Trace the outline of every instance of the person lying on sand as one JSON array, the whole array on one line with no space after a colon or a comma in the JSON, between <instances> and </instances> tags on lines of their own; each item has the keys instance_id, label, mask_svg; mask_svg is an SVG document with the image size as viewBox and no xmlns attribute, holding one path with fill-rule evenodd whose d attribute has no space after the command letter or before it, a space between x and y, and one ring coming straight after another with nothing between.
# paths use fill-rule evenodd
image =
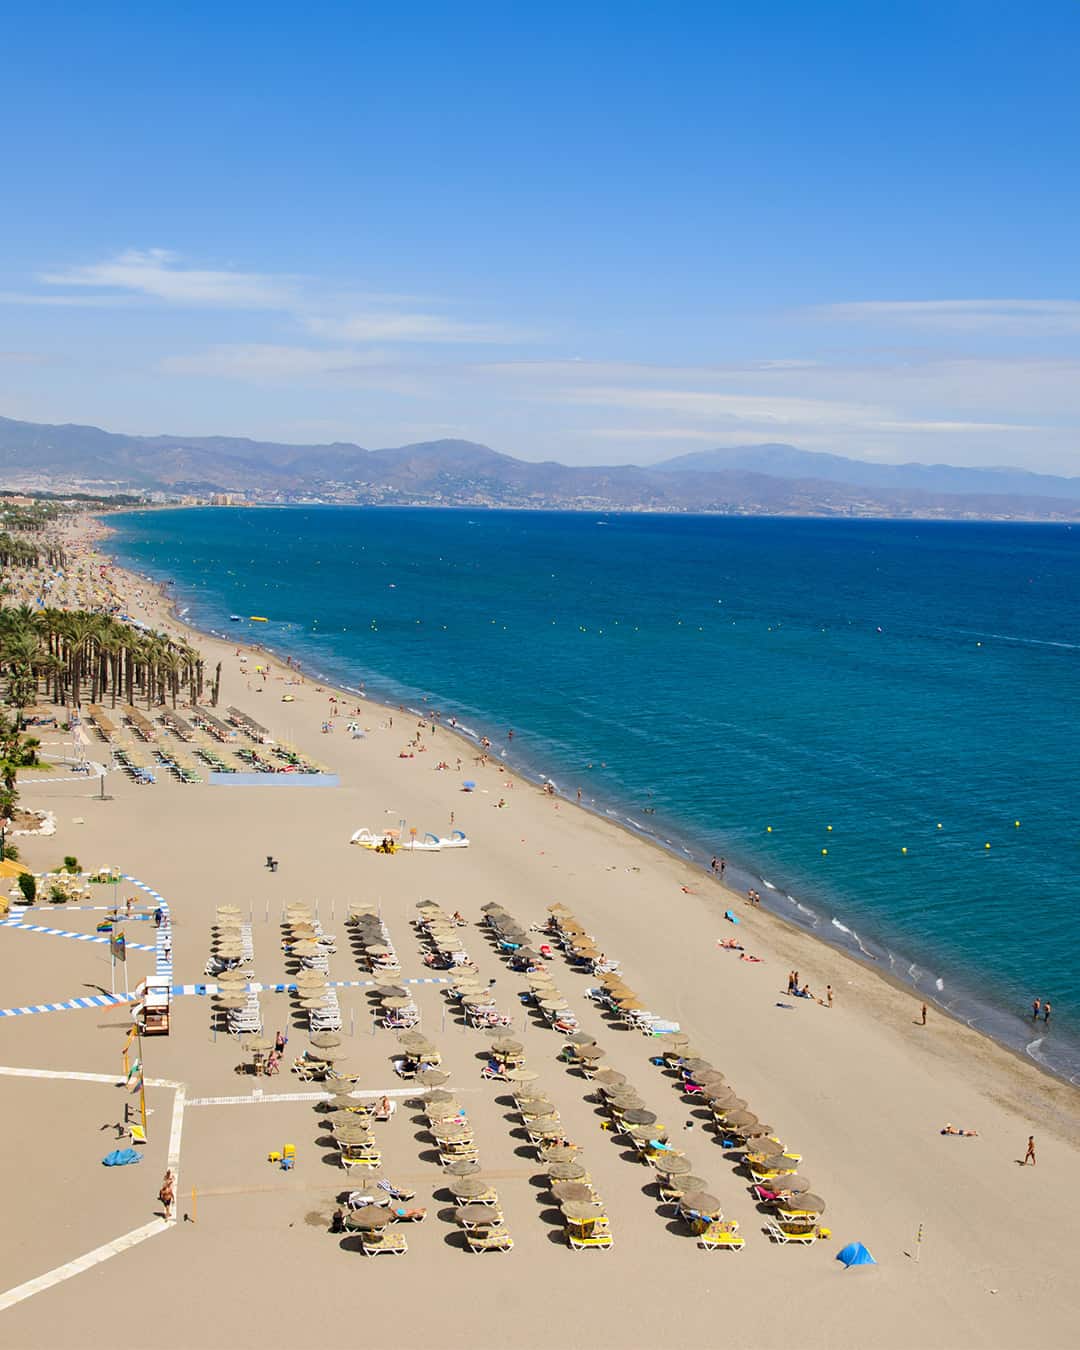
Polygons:
<instances>
[{"instance_id":1,"label":"person lying on sand","mask_svg":"<svg viewBox=\"0 0 1080 1350\"><path fill-rule=\"evenodd\" d=\"M716 944L719 947L726 950L740 951L744 950L743 946L734 939L719 939Z\"/></svg>"},{"instance_id":2,"label":"person lying on sand","mask_svg":"<svg viewBox=\"0 0 1080 1350\"><path fill-rule=\"evenodd\" d=\"M944 1135L950 1135L964 1137L978 1137L978 1132L974 1130L969 1130L955 1127L950 1122L939 1132Z\"/></svg>"}]
</instances>

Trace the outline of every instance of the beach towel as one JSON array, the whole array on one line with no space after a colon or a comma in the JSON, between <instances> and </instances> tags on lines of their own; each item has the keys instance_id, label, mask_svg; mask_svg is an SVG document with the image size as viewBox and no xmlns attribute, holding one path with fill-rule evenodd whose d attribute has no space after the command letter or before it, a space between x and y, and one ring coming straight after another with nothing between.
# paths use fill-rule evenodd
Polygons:
<instances>
[{"instance_id":1,"label":"beach towel","mask_svg":"<svg viewBox=\"0 0 1080 1350\"><path fill-rule=\"evenodd\" d=\"M731 910L727 910L724 915L725 919L735 924L739 924L740 920Z\"/></svg>"},{"instance_id":2,"label":"beach towel","mask_svg":"<svg viewBox=\"0 0 1080 1350\"><path fill-rule=\"evenodd\" d=\"M103 1165L110 1167L141 1162L141 1155L131 1148L124 1149L112 1151L103 1158Z\"/></svg>"}]
</instances>

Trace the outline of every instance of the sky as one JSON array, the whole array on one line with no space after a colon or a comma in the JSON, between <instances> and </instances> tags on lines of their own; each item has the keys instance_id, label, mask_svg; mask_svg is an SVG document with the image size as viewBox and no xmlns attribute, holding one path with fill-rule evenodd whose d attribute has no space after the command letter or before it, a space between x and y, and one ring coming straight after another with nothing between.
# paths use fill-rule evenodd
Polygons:
<instances>
[{"instance_id":1,"label":"sky","mask_svg":"<svg viewBox=\"0 0 1080 1350\"><path fill-rule=\"evenodd\" d=\"M779 441L868 460L996 464L1080 475L1080 7L1075 0L873 3L636 3L283 4L83 5L42 1L6 13L0 269L0 415L137 433L226 434L294 442L353 441L370 448L456 436L525 458L581 463L649 463L691 450Z\"/></svg>"}]
</instances>

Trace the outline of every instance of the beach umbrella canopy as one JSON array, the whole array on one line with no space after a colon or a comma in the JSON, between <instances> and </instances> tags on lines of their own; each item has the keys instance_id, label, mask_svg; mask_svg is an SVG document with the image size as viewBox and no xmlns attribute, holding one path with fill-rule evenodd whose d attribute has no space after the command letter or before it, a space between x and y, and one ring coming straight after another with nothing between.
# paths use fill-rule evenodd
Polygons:
<instances>
[{"instance_id":1,"label":"beach umbrella canopy","mask_svg":"<svg viewBox=\"0 0 1080 1350\"><path fill-rule=\"evenodd\" d=\"M577 1032L568 1037L569 1043L576 1046L581 1047L597 1043L594 1036L581 1032Z\"/></svg>"},{"instance_id":2,"label":"beach umbrella canopy","mask_svg":"<svg viewBox=\"0 0 1080 1350\"><path fill-rule=\"evenodd\" d=\"M811 1181L796 1174L790 1174L779 1177L765 1185L767 1190L778 1193L788 1193L795 1196L799 1196L811 1190Z\"/></svg>"},{"instance_id":3,"label":"beach umbrella canopy","mask_svg":"<svg viewBox=\"0 0 1080 1350\"><path fill-rule=\"evenodd\" d=\"M343 1108L333 1110L325 1114L323 1118L324 1123L329 1123L335 1129L359 1124L364 1125L362 1117L352 1110Z\"/></svg>"},{"instance_id":4,"label":"beach umbrella canopy","mask_svg":"<svg viewBox=\"0 0 1080 1350\"><path fill-rule=\"evenodd\" d=\"M391 948L382 942L378 941L366 944L366 949L369 955L378 956L386 956L391 954Z\"/></svg>"},{"instance_id":5,"label":"beach umbrella canopy","mask_svg":"<svg viewBox=\"0 0 1080 1350\"><path fill-rule=\"evenodd\" d=\"M336 1033L329 1032L325 1033L316 1033L310 1037L310 1042L313 1047L320 1049L334 1049L341 1045L341 1037Z\"/></svg>"},{"instance_id":6,"label":"beach umbrella canopy","mask_svg":"<svg viewBox=\"0 0 1080 1350\"><path fill-rule=\"evenodd\" d=\"M247 1007L247 998L239 994L228 994L224 995L219 995L217 999L217 1007L228 1010L239 1010Z\"/></svg>"},{"instance_id":7,"label":"beach umbrella canopy","mask_svg":"<svg viewBox=\"0 0 1080 1350\"><path fill-rule=\"evenodd\" d=\"M774 1155L758 1160L752 1161L751 1165L754 1172L761 1174L795 1174L797 1164L794 1160L782 1155Z\"/></svg>"},{"instance_id":8,"label":"beach umbrella canopy","mask_svg":"<svg viewBox=\"0 0 1080 1350\"><path fill-rule=\"evenodd\" d=\"M579 1161L579 1151L567 1145L541 1145L541 1151L542 1161L546 1164L551 1163L574 1162Z\"/></svg>"},{"instance_id":9,"label":"beach umbrella canopy","mask_svg":"<svg viewBox=\"0 0 1080 1350\"><path fill-rule=\"evenodd\" d=\"M550 1161L546 1163L546 1170L548 1175L552 1180L561 1181L571 1181L580 1180L587 1175L585 1168L580 1162L570 1160L566 1161Z\"/></svg>"},{"instance_id":10,"label":"beach umbrella canopy","mask_svg":"<svg viewBox=\"0 0 1080 1350\"><path fill-rule=\"evenodd\" d=\"M242 985L248 982L249 976L244 972L237 970L223 970L217 974L214 978L218 984L227 985Z\"/></svg>"},{"instance_id":11,"label":"beach umbrella canopy","mask_svg":"<svg viewBox=\"0 0 1080 1350\"><path fill-rule=\"evenodd\" d=\"M489 1182L481 1176L474 1174L461 1177L455 1177L450 1187L451 1191L458 1197L464 1199L474 1199L484 1194L492 1188Z\"/></svg>"},{"instance_id":12,"label":"beach umbrella canopy","mask_svg":"<svg viewBox=\"0 0 1080 1350\"><path fill-rule=\"evenodd\" d=\"M604 1067L594 1072L594 1081L604 1088L625 1085L627 1080L625 1075L609 1067Z\"/></svg>"},{"instance_id":13,"label":"beach umbrella canopy","mask_svg":"<svg viewBox=\"0 0 1080 1350\"><path fill-rule=\"evenodd\" d=\"M410 1051L435 1050L432 1042L422 1034L418 1032L405 1030L398 1035L398 1043Z\"/></svg>"},{"instance_id":14,"label":"beach umbrella canopy","mask_svg":"<svg viewBox=\"0 0 1080 1350\"><path fill-rule=\"evenodd\" d=\"M527 1126L530 1133L541 1137L561 1137L564 1132L560 1116L554 1113L546 1116L530 1119Z\"/></svg>"},{"instance_id":15,"label":"beach umbrella canopy","mask_svg":"<svg viewBox=\"0 0 1080 1350\"><path fill-rule=\"evenodd\" d=\"M875 1259L864 1245L858 1242L849 1243L837 1253L836 1259L841 1261L848 1269L853 1266L877 1264Z\"/></svg>"},{"instance_id":16,"label":"beach umbrella canopy","mask_svg":"<svg viewBox=\"0 0 1080 1350\"><path fill-rule=\"evenodd\" d=\"M655 1125L657 1118L656 1114L646 1109L638 1108L630 1108L623 1112L623 1119L629 1125L645 1127Z\"/></svg>"},{"instance_id":17,"label":"beach umbrella canopy","mask_svg":"<svg viewBox=\"0 0 1080 1350\"><path fill-rule=\"evenodd\" d=\"M457 1116L461 1109L460 1104L452 1098L446 1101L432 1102L425 1103L425 1111L430 1121L434 1122L449 1120Z\"/></svg>"},{"instance_id":18,"label":"beach umbrella canopy","mask_svg":"<svg viewBox=\"0 0 1080 1350\"><path fill-rule=\"evenodd\" d=\"M725 1084L725 1075L717 1069L707 1069L693 1073L693 1081L702 1087L711 1086L719 1086Z\"/></svg>"},{"instance_id":19,"label":"beach umbrella canopy","mask_svg":"<svg viewBox=\"0 0 1080 1350\"><path fill-rule=\"evenodd\" d=\"M438 1141L460 1142L466 1139L472 1139L473 1135L471 1127L454 1119L442 1121L431 1121L431 1131Z\"/></svg>"},{"instance_id":20,"label":"beach umbrella canopy","mask_svg":"<svg viewBox=\"0 0 1080 1350\"><path fill-rule=\"evenodd\" d=\"M217 915L237 915L241 914L240 908L234 905L228 904L224 904L217 907Z\"/></svg>"},{"instance_id":21,"label":"beach umbrella canopy","mask_svg":"<svg viewBox=\"0 0 1080 1350\"><path fill-rule=\"evenodd\" d=\"M267 1051L274 1048L275 1042L273 1038L263 1036L245 1037L241 1042L242 1048L249 1053L258 1053Z\"/></svg>"},{"instance_id":22,"label":"beach umbrella canopy","mask_svg":"<svg viewBox=\"0 0 1080 1350\"><path fill-rule=\"evenodd\" d=\"M606 1213L604 1207L594 1202L566 1201L561 1204L562 1211L568 1221L572 1223L581 1223L606 1218Z\"/></svg>"},{"instance_id":23,"label":"beach umbrella canopy","mask_svg":"<svg viewBox=\"0 0 1080 1350\"><path fill-rule=\"evenodd\" d=\"M498 1217L497 1212L493 1207L482 1204L472 1204L457 1208L455 1214L456 1221L460 1224L472 1227L483 1226L495 1226L501 1221Z\"/></svg>"},{"instance_id":24,"label":"beach umbrella canopy","mask_svg":"<svg viewBox=\"0 0 1080 1350\"><path fill-rule=\"evenodd\" d=\"M421 1099L424 1106L449 1103L455 1101L455 1099L452 1093L441 1088L437 1088L426 1093Z\"/></svg>"},{"instance_id":25,"label":"beach umbrella canopy","mask_svg":"<svg viewBox=\"0 0 1080 1350\"><path fill-rule=\"evenodd\" d=\"M524 1053L524 1048L523 1044L510 1038L501 1036L492 1041L492 1048L497 1054L510 1055L516 1056Z\"/></svg>"},{"instance_id":26,"label":"beach umbrella canopy","mask_svg":"<svg viewBox=\"0 0 1080 1350\"><path fill-rule=\"evenodd\" d=\"M293 982L299 986L312 985L318 985L326 982L326 973L311 969L301 969L296 975Z\"/></svg>"},{"instance_id":27,"label":"beach umbrella canopy","mask_svg":"<svg viewBox=\"0 0 1080 1350\"><path fill-rule=\"evenodd\" d=\"M591 1186L581 1182L571 1181L553 1182L550 1189L560 1203L564 1204L568 1203L587 1204L594 1203L594 1193Z\"/></svg>"},{"instance_id":28,"label":"beach umbrella canopy","mask_svg":"<svg viewBox=\"0 0 1080 1350\"><path fill-rule=\"evenodd\" d=\"M741 1129L758 1125L760 1122L755 1114L744 1109L724 1110L724 1118L726 1125L733 1129Z\"/></svg>"},{"instance_id":29,"label":"beach umbrella canopy","mask_svg":"<svg viewBox=\"0 0 1080 1350\"><path fill-rule=\"evenodd\" d=\"M554 1109L554 1104L546 1094L538 1094L527 1096L523 1096L518 1099L518 1106L522 1114L535 1116L547 1114Z\"/></svg>"},{"instance_id":30,"label":"beach umbrella canopy","mask_svg":"<svg viewBox=\"0 0 1080 1350\"><path fill-rule=\"evenodd\" d=\"M343 1057L339 1050L335 1048L327 1048L313 1047L307 1054L307 1058L321 1063L334 1063L340 1061Z\"/></svg>"},{"instance_id":31,"label":"beach umbrella canopy","mask_svg":"<svg viewBox=\"0 0 1080 1350\"><path fill-rule=\"evenodd\" d=\"M601 1092L605 1099L617 1105L635 1106L644 1105L638 1091L631 1085L625 1082L620 1084L602 1085Z\"/></svg>"},{"instance_id":32,"label":"beach umbrella canopy","mask_svg":"<svg viewBox=\"0 0 1080 1350\"><path fill-rule=\"evenodd\" d=\"M715 1114L724 1115L731 1111L746 1110L747 1102L736 1095L732 1089L724 1087L710 1090L703 1094L712 1103Z\"/></svg>"},{"instance_id":33,"label":"beach umbrella canopy","mask_svg":"<svg viewBox=\"0 0 1080 1350\"><path fill-rule=\"evenodd\" d=\"M417 1081L421 1083L424 1087L433 1088L438 1088L450 1080L450 1074L437 1069L427 1069L417 1075Z\"/></svg>"},{"instance_id":34,"label":"beach umbrella canopy","mask_svg":"<svg viewBox=\"0 0 1080 1350\"><path fill-rule=\"evenodd\" d=\"M639 1011L646 1011L646 1005L636 998L628 998L626 999L620 999L617 1004L619 1010L624 1012Z\"/></svg>"},{"instance_id":35,"label":"beach umbrella canopy","mask_svg":"<svg viewBox=\"0 0 1080 1350\"><path fill-rule=\"evenodd\" d=\"M403 986L391 984L375 985L375 992L381 998L386 998L397 997L395 998L407 997L407 991Z\"/></svg>"},{"instance_id":36,"label":"beach umbrella canopy","mask_svg":"<svg viewBox=\"0 0 1080 1350\"><path fill-rule=\"evenodd\" d=\"M698 1190L690 1192L683 1192L680 1203L683 1210L711 1218L718 1217L722 1214L721 1202L713 1195L705 1191Z\"/></svg>"},{"instance_id":37,"label":"beach umbrella canopy","mask_svg":"<svg viewBox=\"0 0 1080 1350\"><path fill-rule=\"evenodd\" d=\"M686 1033L680 1032L667 1032L655 1038L658 1043L665 1048L677 1049L689 1045L689 1037Z\"/></svg>"},{"instance_id":38,"label":"beach umbrella canopy","mask_svg":"<svg viewBox=\"0 0 1080 1350\"><path fill-rule=\"evenodd\" d=\"M587 1061L598 1060L606 1055L606 1051L600 1046L594 1044L592 1045L581 1046L577 1048L577 1055L579 1059Z\"/></svg>"},{"instance_id":39,"label":"beach umbrella canopy","mask_svg":"<svg viewBox=\"0 0 1080 1350\"><path fill-rule=\"evenodd\" d=\"M391 996L383 999L383 1006L389 1009L396 1010L404 1009L413 1006L413 1000L407 995L402 997L396 996Z\"/></svg>"},{"instance_id":40,"label":"beach umbrella canopy","mask_svg":"<svg viewBox=\"0 0 1080 1350\"><path fill-rule=\"evenodd\" d=\"M705 1072L713 1069L713 1065L708 1061L698 1057L681 1060L681 1068L691 1073L699 1071Z\"/></svg>"},{"instance_id":41,"label":"beach umbrella canopy","mask_svg":"<svg viewBox=\"0 0 1080 1350\"><path fill-rule=\"evenodd\" d=\"M443 1171L445 1175L457 1179L475 1176L480 1172L480 1166L478 1162L462 1159L458 1159L444 1164Z\"/></svg>"},{"instance_id":42,"label":"beach umbrella canopy","mask_svg":"<svg viewBox=\"0 0 1080 1350\"><path fill-rule=\"evenodd\" d=\"M461 1000L466 1006L473 1007L485 1007L494 1005L494 996L489 992L477 992L475 993L465 993Z\"/></svg>"},{"instance_id":43,"label":"beach umbrella canopy","mask_svg":"<svg viewBox=\"0 0 1080 1350\"><path fill-rule=\"evenodd\" d=\"M687 1173L678 1176L670 1175L664 1177L663 1182L665 1188L678 1193L680 1197L695 1191L707 1191L707 1182L691 1173Z\"/></svg>"},{"instance_id":44,"label":"beach umbrella canopy","mask_svg":"<svg viewBox=\"0 0 1080 1350\"><path fill-rule=\"evenodd\" d=\"M321 949L319 944L309 939L302 939L292 944L292 954L298 956L311 956L318 955Z\"/></svg>"},{"instance_id":45,"label":"beach umbrella canopy","mask_svg":"<svg viewBox=\"0 0 1080 1350\"><path fill-rule=\"evenodd\" d=\"M689 1173L692 1169L690 1161L683 1156L673 1153L662 1153L652 1161L657 1172L665 1175L676 1176Z\"/></svg>"},{"instance_id":46,"label":"beach umbrella canopy","mask_svg":"<svg viewBox=\"0 0 1080 1350\"><path fill-rule=\"evenodd\" d=\"M551 996L540 999L540 1006L543 1010L556 1013L566 1011L569 1006L565 998L560 995L556 995L551 990Z\"/></svg>"},{"instance_id":47,"label":"beach umbrella canopy","mask_svg":"<svg viewBox=\"0 0 1080 1350\"><path fill-rule=\"evenodd\" d=\"M509 1082L525 1084L533 1082L537 1080L539 1076L537 1071L524 1068L507 1069L504 1076Z\"/></svg>"},{"instance_id":48,"label":"beach umbrella canopy","mask_svg":"<svg viewBox=\"0 0 1080 1350\"><path fill-rule=\"evenodd\" d=\"M368 1128L361 1123L349 1125L334 1126L334 1137L340 1143L350 1147L369 1147L374 1145L375 1141L374 1136Z\"/></svg>"},{"instance_id":49,"label":"beach umbrella canopy","mask_svg":"<svg viewBox=\"0 0 1080 1350\"><path fill-rule=\"evenodd\" d=\"M794 1212L816 1214L824 1213L826 1203L819 1197L807 1191L793 1197L786 1205L782 1204L778 1206L782 1211L786 1209Z\"/></svg>"},{"instance_id":50,"label":"beach umbrella canopy","mask_svg":"<svg viewBox=\"0 0 1080 1350\"><path fill-rule=\"evenodd\" d=\"M349 1218L349 1222L355 1226L365 1229L376 1229L381 1228L392 1222L395 1217L388 1208L376 1205L366 1205L355 1211Z\"/></svg>"}]
</instances>

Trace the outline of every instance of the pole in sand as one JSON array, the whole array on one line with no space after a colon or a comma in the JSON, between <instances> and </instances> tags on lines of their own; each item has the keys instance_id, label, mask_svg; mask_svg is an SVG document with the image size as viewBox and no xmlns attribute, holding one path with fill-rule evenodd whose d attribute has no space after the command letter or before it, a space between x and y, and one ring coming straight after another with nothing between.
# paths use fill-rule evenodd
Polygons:
<instances>
[{"instance_id":1,"label":"pole in sand","mask_svg":"<svg viewBox=\"0 0 1080 1350\"><path fill-rule=\"evenodd\" d=\"M924 1235L924 1225L920 1224L917 1231L916 1240L915 1262L919 1263L921 1256L921 1251Z\"/></svg>"}]
</instances>

